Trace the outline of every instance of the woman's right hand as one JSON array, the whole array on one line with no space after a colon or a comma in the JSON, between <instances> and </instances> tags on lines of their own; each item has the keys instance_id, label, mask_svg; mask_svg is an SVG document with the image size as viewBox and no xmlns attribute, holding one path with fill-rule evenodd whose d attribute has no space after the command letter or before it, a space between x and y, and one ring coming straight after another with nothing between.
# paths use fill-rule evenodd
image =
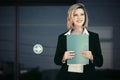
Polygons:
<instances>
[{"instance_id":1,"label":"woman's right hand","mask_svg":"<svg viewBox=\"0 0 120 80\"><path fill-rule=\"evenodd\" d=\"M75 54L73 53L76 51L65 51L63 58L63 60L66 60L74 58Z\"/></svg>"},{"instance_id":2,"label":"woman's right hand","mask_svg":"<svg viewBox=\"0 0 120 80\"><path fill-rule=\"evenodd\" d=\"M75 54L74 55L74 51L65 51L62 61L63 64L64 62L65 64L66 60L74 58Z\"/></svg>"}]
</instances>

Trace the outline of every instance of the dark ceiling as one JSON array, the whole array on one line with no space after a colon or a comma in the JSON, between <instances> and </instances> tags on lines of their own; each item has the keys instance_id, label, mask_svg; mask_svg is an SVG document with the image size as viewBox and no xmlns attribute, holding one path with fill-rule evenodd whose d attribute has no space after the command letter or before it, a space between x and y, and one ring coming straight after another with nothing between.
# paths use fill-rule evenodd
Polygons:
<instances>
[{"instance_id":1,"label":"dark ceiling","mask_svg":"<svg viewBox=\"0 0 120 80\"><path fill-rule=\"evenodd\" d=\"M76 3L76 0L0 0L0 5L17 5L15 4L20 5L32 5L30 4L34 5L38 4L45 5L50 5L48 4L53 5L60 5L58 4L62 5L60 4L66 5Z\"/></svg>"},{"instance_id":2,"label":"dark ceiling","mask_svg":"<svg viewBox=\"0 0 120 80\"><path fill-rule=\"evenodd\" d=\"M88 3L92 4L90 3L101 4L109 4L107 3L111 4L115 4L113 3L118 4L120 4L120 0L0 0L0 5L17 5L15 4L20 5L38 5L36 4L41 5L66 5L73 4L77 2L80 2L90 4Z\"/></svg>"}]
</instances>

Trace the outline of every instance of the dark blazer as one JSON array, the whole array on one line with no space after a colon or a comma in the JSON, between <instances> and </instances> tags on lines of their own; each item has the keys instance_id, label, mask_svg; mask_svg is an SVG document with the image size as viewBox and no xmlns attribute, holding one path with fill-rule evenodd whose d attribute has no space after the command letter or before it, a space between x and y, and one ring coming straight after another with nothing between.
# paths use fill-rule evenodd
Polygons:
<instances>
[{"instance_id":1,"label":"dark blazer","mask_svg":"<svg viewBox=\"0 0 120 80\"><path fill-rule=\"evenodd\" d=\"M102 66L103 62L103 57L101 51L100 43L98 34L93 32L88 31L89 33L89 51L91 51L92 52L93 58L94 59L92 63L89 59L89 64L84 66L84 73L82 74L89 75L91 76L91 75L95 70L95 66L99 67ZM67 62L63 64L62 61L63 56L65 51L67 51L66 42L66 35L63 35L66 33L62 33L64 34L59 35L58 40L56 51L54 59L55 64L60 65L62 66L60 70L59 75L58 74L59 79L63 80L63 79L67 80L67 76L69 78L71 73L67 71L68 69Z\"/></svg>"}]
</instances>

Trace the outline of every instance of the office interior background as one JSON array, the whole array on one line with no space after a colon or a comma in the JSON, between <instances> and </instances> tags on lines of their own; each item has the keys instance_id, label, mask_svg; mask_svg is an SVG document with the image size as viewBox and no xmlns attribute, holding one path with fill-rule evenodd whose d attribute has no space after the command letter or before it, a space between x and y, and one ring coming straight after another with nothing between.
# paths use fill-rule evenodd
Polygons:
<instances>
[{"instance_id":1,"label":"office interior background","mask_svg":"<svg viewBox=\"0 0 120 80\"><path fill-rule=\"evenodd\" d=\"M103 73L107 72L103 77L105 77L105 75L109 73L109 77L112 75L108 72L113 72L115 73L113 77L118 78L120 79L118 74L120 73L120 35L119 37L120 31L120 2L117 0L75 0L59 2L60 1L54 3L54 0L53 1L53 2L46 3L42 0L43 2L38 1L39 3L38 2L37 4L37 0L35 2L31 0L30 1L26 0L26 1L27 2L23 3L22 2L17 4L11 3L5 4L7 5L0 4L0 57L0 79L8 80L12 79L31 80L55 80L55 78L61 66L57 66L54 62L54 57L57 43L58 35L66 31L67 31L66 23L67 19L67 11L70 5L74 4L72 3L82 2L85 6L87 10L89 17L89 23L88 30L95 32L99 34L102 51L103 56L104 58L104 62L103 66L99 68L97 66L96 69L98 73L103 72ZM43 52L40 54L35 54L33 51L33 46L36 44L41 44L43 47Z\"/></svg>"}]
</instances>

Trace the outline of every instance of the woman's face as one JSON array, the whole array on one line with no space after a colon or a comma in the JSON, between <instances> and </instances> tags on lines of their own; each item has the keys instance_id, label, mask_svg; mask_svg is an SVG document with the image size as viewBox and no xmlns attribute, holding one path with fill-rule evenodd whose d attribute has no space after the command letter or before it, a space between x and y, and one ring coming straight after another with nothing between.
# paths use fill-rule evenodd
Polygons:
<instances>
[{"instance_id":1,"label":"woman's face","mask_svg":"<svg viewBox=\"0 0 120 80\"><path fill-rule=\"evenodd\" d=\"M73 22L74 26L78 26L82 27L85 21L85 14L83 9L82 8L78 8L78 10L77 8L73 14Z\"/></svg>"}]
</instances>

